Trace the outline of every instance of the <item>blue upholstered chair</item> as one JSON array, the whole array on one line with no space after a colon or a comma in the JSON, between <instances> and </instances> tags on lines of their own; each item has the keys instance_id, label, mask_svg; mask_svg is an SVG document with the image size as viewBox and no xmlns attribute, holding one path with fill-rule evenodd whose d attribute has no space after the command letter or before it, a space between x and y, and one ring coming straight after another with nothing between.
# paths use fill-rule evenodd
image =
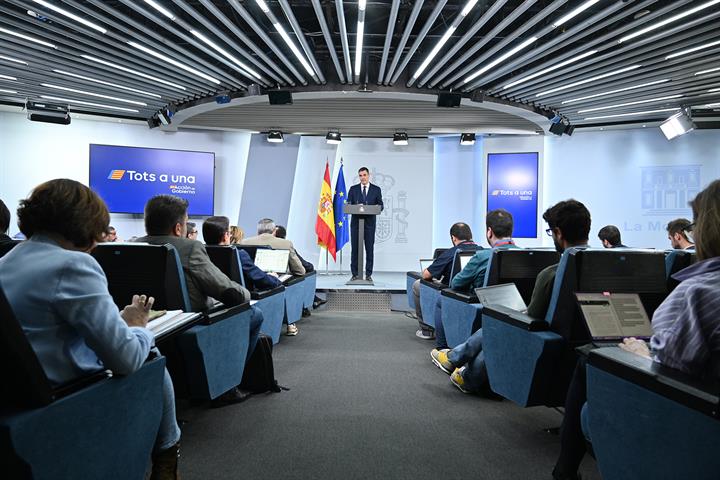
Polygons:
<instances>
[{"instance_id":1,"label":"blue upholstered chair","mask_svg":"<svg viewBox=\"0 0 720 480\"><path fill-rule=\"evenodd\" d=\"M297 276L299 277L294 277L285 282L285 322L289 324L295 323L302 319L302 311L304 303L305 288L304 284L305 280L303 276Z\"/></svg>"},{"instance_id":2,"label":"blue upholstered chair","mask_svg":"<svg viewBox=\"0 0 720 480\"><path fill-rule=\"evenodd\" d=\"M0 258L1 258L5 255L13 248L21 242L20 240L12 240L12 241L0 243Z\"/></svg>"},{"instance_id":3,"label":"blue upholstered chair","mask_svg":"<svg viewBox=\"0 0 720 480\"><path fill-rule=\"evenodd\" d=\"M251 314L248 303L227 309L221 306L205 315L203 321L158 343L160 349L167 358L168 366L177 394L200 400L213 399L239 384L242 378L249 339L249 325ZM183 270L177 252L172 245L151 245L139 243L122 244L101 244L92 252L104 271L108 280L109 291L119 306L125 305L134 293L144 293L155 297L155 309L162 309L191 311Z\"/></svg>"},{"instance_id":4,"label":"blue upholstered chair","mask_svg":"<svg viewBox=\"0 0 720 480\"><path fill-rule=\"evenodd\" d=\"M696 262L697 258L695 252L691 251L674 249L665 251L665 259L666 273L668 285L668 290L671 291L680 283L671 277L674 274Z\"/></svg>"},{"instance_id":5,"label":"blue upholstered chair","mask_svg":"<svg viewBox=\"0 0 720 480\"><path fill-rule=\"evenodd\" d=\"M422 272L407 271L406 276L406 286L408 305L411 311L414 311L416 307L415 300L412 288L415 281L422 279ZM445 251L448 249L446 248L435 248L433 255L433 259L435 259Z\"/></svg>"},{"instance_id":6,"label":"blue upholstered chair","mask_svg":"<svg viewBox=\"0 0 720 480\"><path fill-rule=\"evenodd\" d=\"M537 275L543 269L550 265L558 263L560 257L557 252L546 250L494 249L488 263L483 286L489 286L507 283L514 283L527 303L529 302ZM473 292L459 292L452 289L444 289L440 296L442 320L448 345L452 348L466 341L482 324L482 308Z\"/></svg>"},{"instance_id":7,"label":"blue upholstered chair","mask_svg":"<svg viewBox=\"0 0 720 480\"><path fill-rule=\"evenodd\" d=\"M639 293L647 312L650 316L666 296L664 253L652 251L569 249L563 255L558 266L549 308L544 319L536 319L519 312L497 306L485 307L482 314L483 332L483 347L491 389L521 406L559 406L563 404L576 359L573 347L589 341L589 334L579 313L574 292L597 293L608 291L615 293Z\"/></svg>"},{"instance_id":8,"label":"blue upholstered chair","mask_svg":"<svg viewBox=\"0 0 720 480\"><path fill-rule=\"evenodd\" d=\"M303 283L305 294L304 292L304 296L303 307L312 311L314 302L317 285L317 271L313 271L305 274Z\"/></svg>"},{"instance_id":9,"label":"blue upholstered chair","mask_svg":"<svg viewBox=\"0 0 720 480\"><path fill-rule=\"evenodd\" d=\"M706 480L718 478L720 470L720 457L717 453L717 446L720 442L720 390L717 381L698 381L676 370L665 367L653 361L616 348L602 348L591 352L588 359L587 380L586 430L589 435L602 478L606 480L628 480L654 478Z\"/></svg>"},{"instance_id":10,"label":"blue upholstered chair","mask_svg":"<svg viewBox=\"0 0 720 480\"><path fill-rule=\"evenodd\" d=\"M4 295L0 290L0 373L3 379L3 392L0 396L0 462L3 478L24 479L96 478L141 480L144 476L159 427L163 408L163 380L165 360L161 357L148 362L136 372L126 377L110 377L104 372L78 380L69 385L53 388L10 308Z\"/></svg>"}]
</instances>

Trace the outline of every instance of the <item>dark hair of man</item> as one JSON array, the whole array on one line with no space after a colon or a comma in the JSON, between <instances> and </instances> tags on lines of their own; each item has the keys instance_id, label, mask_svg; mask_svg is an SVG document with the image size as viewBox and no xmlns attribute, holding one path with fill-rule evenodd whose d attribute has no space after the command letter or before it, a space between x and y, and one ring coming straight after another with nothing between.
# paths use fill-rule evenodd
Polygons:
<instances>
[{"instance_id":1,"label":"dark hair of man","mask_svg":"<svg viewBox=\"0 0 720 480\"><path fill-rule=\"evenodd\" d=\"M275 237L285 239L287 234L285 226L277 225L275 231Z\"/></svg>"},{"instance_id":2,"label":"dark hair of man","mask_svg":"<svg viewBox=\"0 0 720 480\"><path fill-rule=\"evenodd\" d=\"M0 234L6 233L8 231L10 223L10 211L2 200L0 200Z\"/></svg>"},{"instance_id":3,"label":"dark hair of man","mask_svg":"<svg viewBox=\"0 0 720 480\"><path fill-rule=\"evenodd\" d=\"M364 171L368 173L369 173L369 171L367 167L361 167L358 171L358 173L360 173Z\"/></svg>"},{"instance_id":4,"label":"dark hair of man","mask_svg":"<svg viewBox=\"0 0 720 480\"><path fill-rule=\"evenodd\" d=\"M619 230L616 226L612 225L607 225L601 229L598 233L598 237L601 241L605 240L609 242L611 246L615 247L621 244L621 235Z\"/></svg>"},{"instance_id":5,"label":"dark hair of man","mask_svg":"<svg viewBox=\"0 0 720 480\"><path fill-rule=\"evenodd\" d=\"M228 217L222 216L211 216L205 220L202 226L203 239L204 239L207 245L219 245L222 240L225 233L229 231L230 223Z\"/></svg>"},{"instance_id":6,"label":"dark hair of man","mask_svg":"<svg viewBox=\"0 0 720 480\"><path fill-rule=\"evenodd\" d=\"M720 180L716 180L695 197L690 203L695 221L693 232L697 257L701 260L720 256Z\"/></svg>"},{"instance_id":7,"label":"dark hair of man","mask_svg":"<svg viewBox=\"0 0 720 480\"><path fill-rule=\"evenodd\" d=\"M188 232L189 233L194 229L196 228L196 223L192 222L187 222L186 224Z\"/></svg>"},{"instance_id":8,"label":"dark hair of man","mask_svg":"<svg viewBox=\"0 0 720 480\"><path fill-rule=\"evenodd\" d=\"M111 234L117 231L116 230L113 226L108 226L106 230L106 234Z\"/></svg>"},{"instance_id":9,"label":"dark hair of man","mask_svg":"<svg viewBox=\"0 0 720 480\"><path fill-rule=\"evenodd\" d=\"M512 236L513 232L513 218L511 213L504 209L497 209L487 213L486 218L486 227L491 228L496 238L508 238Z\"/></svg>"},{"instance_id":10,"label":"dark hair of man","mask_svg":"<svg viewBox=\"0 0 720 480\"><path fill-rule=\"evenodd\" d=\"M554 205L544 212L543 218L548 224L550 228L560 228L563 239L572 244L577 244L583 242L587 242L591 225L591 218L590 213L586 207L580 202L571 198L570 200L562 201Z\"/></svg>"},{"instance_id":11,"label":"dark hair of man","mask_svg":"<svg viewBox=\"0 0 720 480\"><path fill-rule=\"evenodd\" d=\"M56 179L44 183L36 187L27 199L21 201L17 213L20 230L27 238L31 238L34 234L56 234L71 242L75 247L83 249L89 248L96 242L101 241L110 219L109 213L104 202L96 193L86 186L76 181L68 179Z\"/></svg>"},{"instance_id":12,"label":"dark hair of man","mask_svg":"<svg viewBox=\"0 0 720 480\"><path fill-rule=\"evenodd\" d=\"M666 230L670 236L674 236L674 234L679 233L684 239L689 241L686 234L685 235L685 230L693 223L689 220L684 218L678 218L668 223Z\"/></svg>"},{"instance_id":13,"label":"dark hair of man","mask_svg":"<svg viewBox=\"0 0 720 480\"><path fill-rule=\"evenodd\" d=\"M453 224L450 230L450 235L455 237L461 241L467 241L472 240L472 233L470 228L467 224L460 222Z\"/></svg>"},{"instance_id":14,"label":"dark hair of man","mask_svg":"<svg viewBox=\"0 0 720 480\"><path fill-rule=\"evenodd\" d=\"M173 231L177 223L184 223L189 201L172 195L163 194L152 197L145 205L145 210L144 217L146 233L151 236L156 235L170 235Z\"/></svg>"}]
</instances>

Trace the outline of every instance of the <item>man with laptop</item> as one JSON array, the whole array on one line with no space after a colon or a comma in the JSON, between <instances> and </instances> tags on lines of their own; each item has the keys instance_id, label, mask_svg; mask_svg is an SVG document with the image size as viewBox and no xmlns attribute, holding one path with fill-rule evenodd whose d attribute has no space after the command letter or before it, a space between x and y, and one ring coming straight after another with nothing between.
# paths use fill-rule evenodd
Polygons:
<instances>
[{"instance_id":1,"label":"man with laptop","mask_svg":"<svg viewBox=\"0 0 720 480\"><path fill-rule=\"evenodd\" d=\"M482 328L479 328L466 342L452 349L432 350L431 357L433 363L451 376L451 383L465 393L483 393L492 395L489 385L482 347ZM549 226L546 233L552 237L557 251L561 253L570 247L587 247L591 223L590 213L582 203L572 199L553 205L542 216ZM532 295L530 304L527 309L527 314L536 318L544 318L548 309L554 283L557 264L544 268L538 275ZM507 305L503 300L482 299L489 304ZM475 290L479 297L488 293L486 288ZM516 296L511 292L509 298L516 298L520 296L515 287ZM510 285L504 289L514 288L514 285ZM503 295L507 296L509 292L505 291Z\"/></svg>"}]
</instances>

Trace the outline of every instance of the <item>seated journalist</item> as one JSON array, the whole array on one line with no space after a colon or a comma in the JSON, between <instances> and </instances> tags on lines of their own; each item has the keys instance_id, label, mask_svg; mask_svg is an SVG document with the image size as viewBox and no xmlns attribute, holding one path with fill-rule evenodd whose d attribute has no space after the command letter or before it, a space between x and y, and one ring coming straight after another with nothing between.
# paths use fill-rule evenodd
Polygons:
<instances>
[{"instance_id":1,"label":"seated journalist","mask_svg":"<svg viewBox=\"0 0 720 480\"><path fill-rule=\"evenodd\" d=\"M214 305L210 297L220 301L226 306L234 306L250 301L250 292L242 286L231 280L211 262L203 244L199 241L186 238L188 218L188 201L172 195L157 195L147 202L145 208L145 227L147 236L138 238L137 241L158 245L170 244L177 250L182 265L192 309L197 312L206 310ZM249 346L246 359L249 359L255 348L263 318L260 310L254 309L251 316L250 327ZM213 401L213 406L222 406L228 404L241 402L247 398L246 394L235 387Z\"/></svg>"},{"instance_id":2,"label":"seated journalist","mask_svg":"<svg viewBox=\"0 0 720 480\"><path fill-rule=\"evenodd\" d=\"M20 230L29 238L0 259L0 284L22 328L49 380L55 385L60 385L105 369L111 369L115 375L129 375L141 368L154 344L154 336L146 327L153 298L135 294L132 303L119 312L108 290L105 274L94 258L88 254L102 238L109 222L108 208L96 193L76 181L65 179L55 179L35 187L29 198L21 201L17 212ZM169 373L165 371L163 390L164 394L163 416L154 446L152 480L177 478L180 431L176 420L174 392Z\"/></svg>"},{"instance_id":3,"label":"seated journalist","mask_svg":"<svg viewBox=\"0 0 720 480\"><path fill-rule=\"evenodd\" d=\"M482 346L482 328L480 328L464 343L457 346L453 349L433 350L430 355L434 364L447 373L451 374L451 382L464 393L490 393ZM552 236L556 250L560 253L571 247L587 247L591 221L590 213L582 203L575 200L566 200L552 206L542 216L549 226L545 233ZM545 268L537 276L527 313L531 317L544 318L548 310L557 268L556 264Z\"/></svg>"},{"instance_id":4,"label":"seated journalist","mask_svg":"<svg viewBox=\"0 0 720 480\"><path fill-rule=\"evenodd\" d=\"M684 225L682 231L689 236L688 241L695 245L698 262L674 274L674 278L681 282L654 312L651 324L653 331L649 347L644 341L632 338L624 340L620 347L635 354L650 358L659 363L702 379L720 379L720 180L715 180L690 202L695 222ZM581 426L581 410L586 401L586 363L584 357L578 361L566 398L564 417L560 435L561 451L553 472L554 479L580 479L577 471L587 449Z\"/></svg>"}]
</instances>

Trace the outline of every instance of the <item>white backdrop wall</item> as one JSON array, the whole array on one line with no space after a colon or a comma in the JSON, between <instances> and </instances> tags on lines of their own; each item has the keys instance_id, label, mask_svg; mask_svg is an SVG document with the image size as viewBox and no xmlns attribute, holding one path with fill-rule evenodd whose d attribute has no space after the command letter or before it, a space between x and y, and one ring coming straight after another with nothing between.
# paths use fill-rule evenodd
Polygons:
<instances>
[{"instance_id":1,"label":"white backdrop wall","mask_svg":"<svg viewBox=\"0 0 720 480\"><path fill-rule=\"evenodd\" d=\"M645 129L576 133L571 137L545 137L545 172L543 209L561 200L576 198L586 205L592 216L590 245L601 246L596 234L600 228L608 224L616 225L620 230L624 244L635 247L669 248L665 227L670 220L680 217L693 218L687 203L712 180L720 178L720 133L716 130L697 130L668 142L657 127Z\"/></svg>"},{"instance_id":2,"label":"white backdrop wall","mask_svg":"<svg viewBox=\"0 0 720 480\"><path fill-rule=\"evenodd\" d=\"M72 124L67 126L30 122L21 114L0 111L0 196L12 212L10 233L17 233L15 213L18 201L26 197L34 187L43 182L55 178L69 178L87 184L89 177L89 144L93 143L216 152L215 214L236 218L239 210L250 135L235 132L183 131L167 133L141 125L73 119ZM122 239L144 235L143 217L116 213L111 220Z\"/></svg>"}]
</instances>

